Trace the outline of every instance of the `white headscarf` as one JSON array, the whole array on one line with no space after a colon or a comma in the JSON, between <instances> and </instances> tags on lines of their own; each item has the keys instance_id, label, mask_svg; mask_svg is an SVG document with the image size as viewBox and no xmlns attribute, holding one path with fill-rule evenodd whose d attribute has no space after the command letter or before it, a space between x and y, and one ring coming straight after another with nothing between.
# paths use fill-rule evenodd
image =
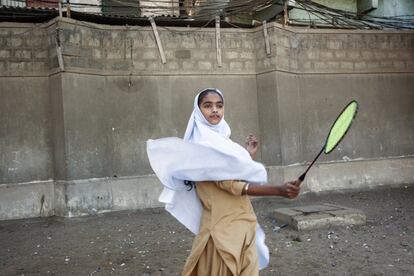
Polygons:
<instances>
[{"instance_id":1,"label":"white headscarf","mask_svg":"<svg viewBox=\"0 0 414 276\"><path fill-rule=\"evenodd\" d=\"M198 105L198 99L200 94L205 91L213 91L219 94L224 99L223 94L217 88L206 88L198 93L194 101L194 109L191 115L185 132L184 139L173 137L147 141L147 153L152 168L164 187L158 201L165 203L166 210L191 231L195 234L199 233L202 211L202 207L199 199L194 189L189 190L184 181L211 181L241 179L253 183L262 184L267 182L267 174L263 165L252 160L247 150L230 139L231 130L224 118L216 125L210 124L203 115ZM268 249L264 243L264 233L258 224L256 236L256 241L259 258L259 268L262 269L268 265L269 257Z\"/></svg>"}]
</instances>

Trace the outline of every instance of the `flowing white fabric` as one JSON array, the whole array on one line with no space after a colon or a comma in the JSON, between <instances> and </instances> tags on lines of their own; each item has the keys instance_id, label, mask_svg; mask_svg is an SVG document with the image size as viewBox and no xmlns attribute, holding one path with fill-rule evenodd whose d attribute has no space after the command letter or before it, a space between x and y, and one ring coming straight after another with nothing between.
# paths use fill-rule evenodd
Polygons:
<instances>
[{"instance_id":1,"label":"flowing white fabric","mask_svg":"<svg viewBox=\"0 0 414 276\"><path fill-rule=\"evenodd\" d=\"M198 106L198 98L201 92L195 98L193 111L190 117L185 134L183 139L173 137L147 141L147 153L152 168L164 187L163 191L159 197L159 201L165 203L166 210L191 231L196 235L199 231L202 213L202 207L199 199L194 189L188 190L188 186L184 185L184 181L212 181L240 179L253 184L262 184L267 182L267 174L263 165L252 160L248 152L242 147L229 138L231 133L230 128L223 117L219 124L215 125L210 124L203 116ZM269 253L264 241L264 233L258 224L256 234L256 242L259 259L259 268L261 269L267 266L269 261ZM214 90L223 97L219 90L212 88L202 90Z\"/></svg>"}]
</instances>

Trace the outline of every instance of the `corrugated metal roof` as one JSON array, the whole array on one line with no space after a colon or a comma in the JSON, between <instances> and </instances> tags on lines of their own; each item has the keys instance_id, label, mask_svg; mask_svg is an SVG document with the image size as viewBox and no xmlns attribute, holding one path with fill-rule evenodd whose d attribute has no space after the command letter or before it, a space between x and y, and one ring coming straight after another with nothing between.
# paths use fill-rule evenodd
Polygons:
<instances>
[{"instance_id":1,"label":"corrugated metal roof","mask_svg":"<svg viewBox=\"0 0 414 276\"><path fill-rule=\"evenodd\" d=\"M39 23L51 20L58 15L58 11L54 8L40 7L22 7L4 6L0 6L0 22L20 22L35 23Z\"/></svg>"},{"instance_id":2,"label":"corrugated metal roof","mask_svg":"<svg viewBox=\"0 0 414 276\"><path fill-rule=\"evenodd\" d=\"M59 14L58 10L54 8L40 7L20 7L0 6L0 22L26 22L39 23L48 21L58 16ZM99 24L118 25L130 25L149 26L150 24L148 17L139 17L95 14L70 11L71 18L75 19ZM158 16L154 18L158 26L192 27L215 27L215 20L196 20L187 18L168 16ZM236 27L245 28L249 28L253 27L252 25L236 23L229 23L225 21L221 21L221 28L232 28ZM66 11L64 11L62 15L66 16Z\"/></svg>"}]
</instances>

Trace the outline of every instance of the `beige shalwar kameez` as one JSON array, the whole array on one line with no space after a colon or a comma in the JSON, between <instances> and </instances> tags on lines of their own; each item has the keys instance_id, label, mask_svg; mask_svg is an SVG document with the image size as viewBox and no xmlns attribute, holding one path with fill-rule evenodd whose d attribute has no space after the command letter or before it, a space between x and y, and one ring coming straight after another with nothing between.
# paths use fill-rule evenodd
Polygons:
<instances>
[{"instance_id":1,"label":"beige shalwar kameez","mask_svg":"<svg viewBox=\"0 0 414 276\"><path fill-rule=\"evenodd\" d=\"M196 190L203 207L203 213L199 233L194 240L191 253L186 262L183 273L184 276L220 276L229 275L252 276L258 275L258 258L256 248L256 228L257 220L252 207L249 197L242 194L243 187L247 183L240 181L232 181L209 181L196 183Z\"/></svg>"}]
</instances>

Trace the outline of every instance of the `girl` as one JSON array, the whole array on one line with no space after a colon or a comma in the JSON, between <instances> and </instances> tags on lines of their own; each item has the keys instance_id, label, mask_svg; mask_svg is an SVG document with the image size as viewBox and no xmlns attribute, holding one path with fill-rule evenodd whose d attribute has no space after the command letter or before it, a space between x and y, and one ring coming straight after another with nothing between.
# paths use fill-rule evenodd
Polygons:
<instances>
[{"instance_id":1,"label":"girl","mask_svg":"<svg viewBox=\"0 0 414 276\"><path fill-rule=\"evenodd\" d=\"M147 151L151 166L165 188L158 199L166 204L166 209L191 231L197 235L194 240L191 253L184 267L183 275L242 275L251 276L258 275L259 269L266 267L269 260L269 253L264 241L264 234L258 223L249 199L246 195L262 196L271 195L295 198L299 193L299 181L286 183L280 186L266 185L252 185L267 183L267 174L263 165L252 160L258 149L258 140L251 134L246 141L246 149L230 140L230 129L224 118L224 96L217 88L206 88L195 96L193 112L188 123L184 138L167 138L147 141Z\"/></svg>"}]
</instances>

